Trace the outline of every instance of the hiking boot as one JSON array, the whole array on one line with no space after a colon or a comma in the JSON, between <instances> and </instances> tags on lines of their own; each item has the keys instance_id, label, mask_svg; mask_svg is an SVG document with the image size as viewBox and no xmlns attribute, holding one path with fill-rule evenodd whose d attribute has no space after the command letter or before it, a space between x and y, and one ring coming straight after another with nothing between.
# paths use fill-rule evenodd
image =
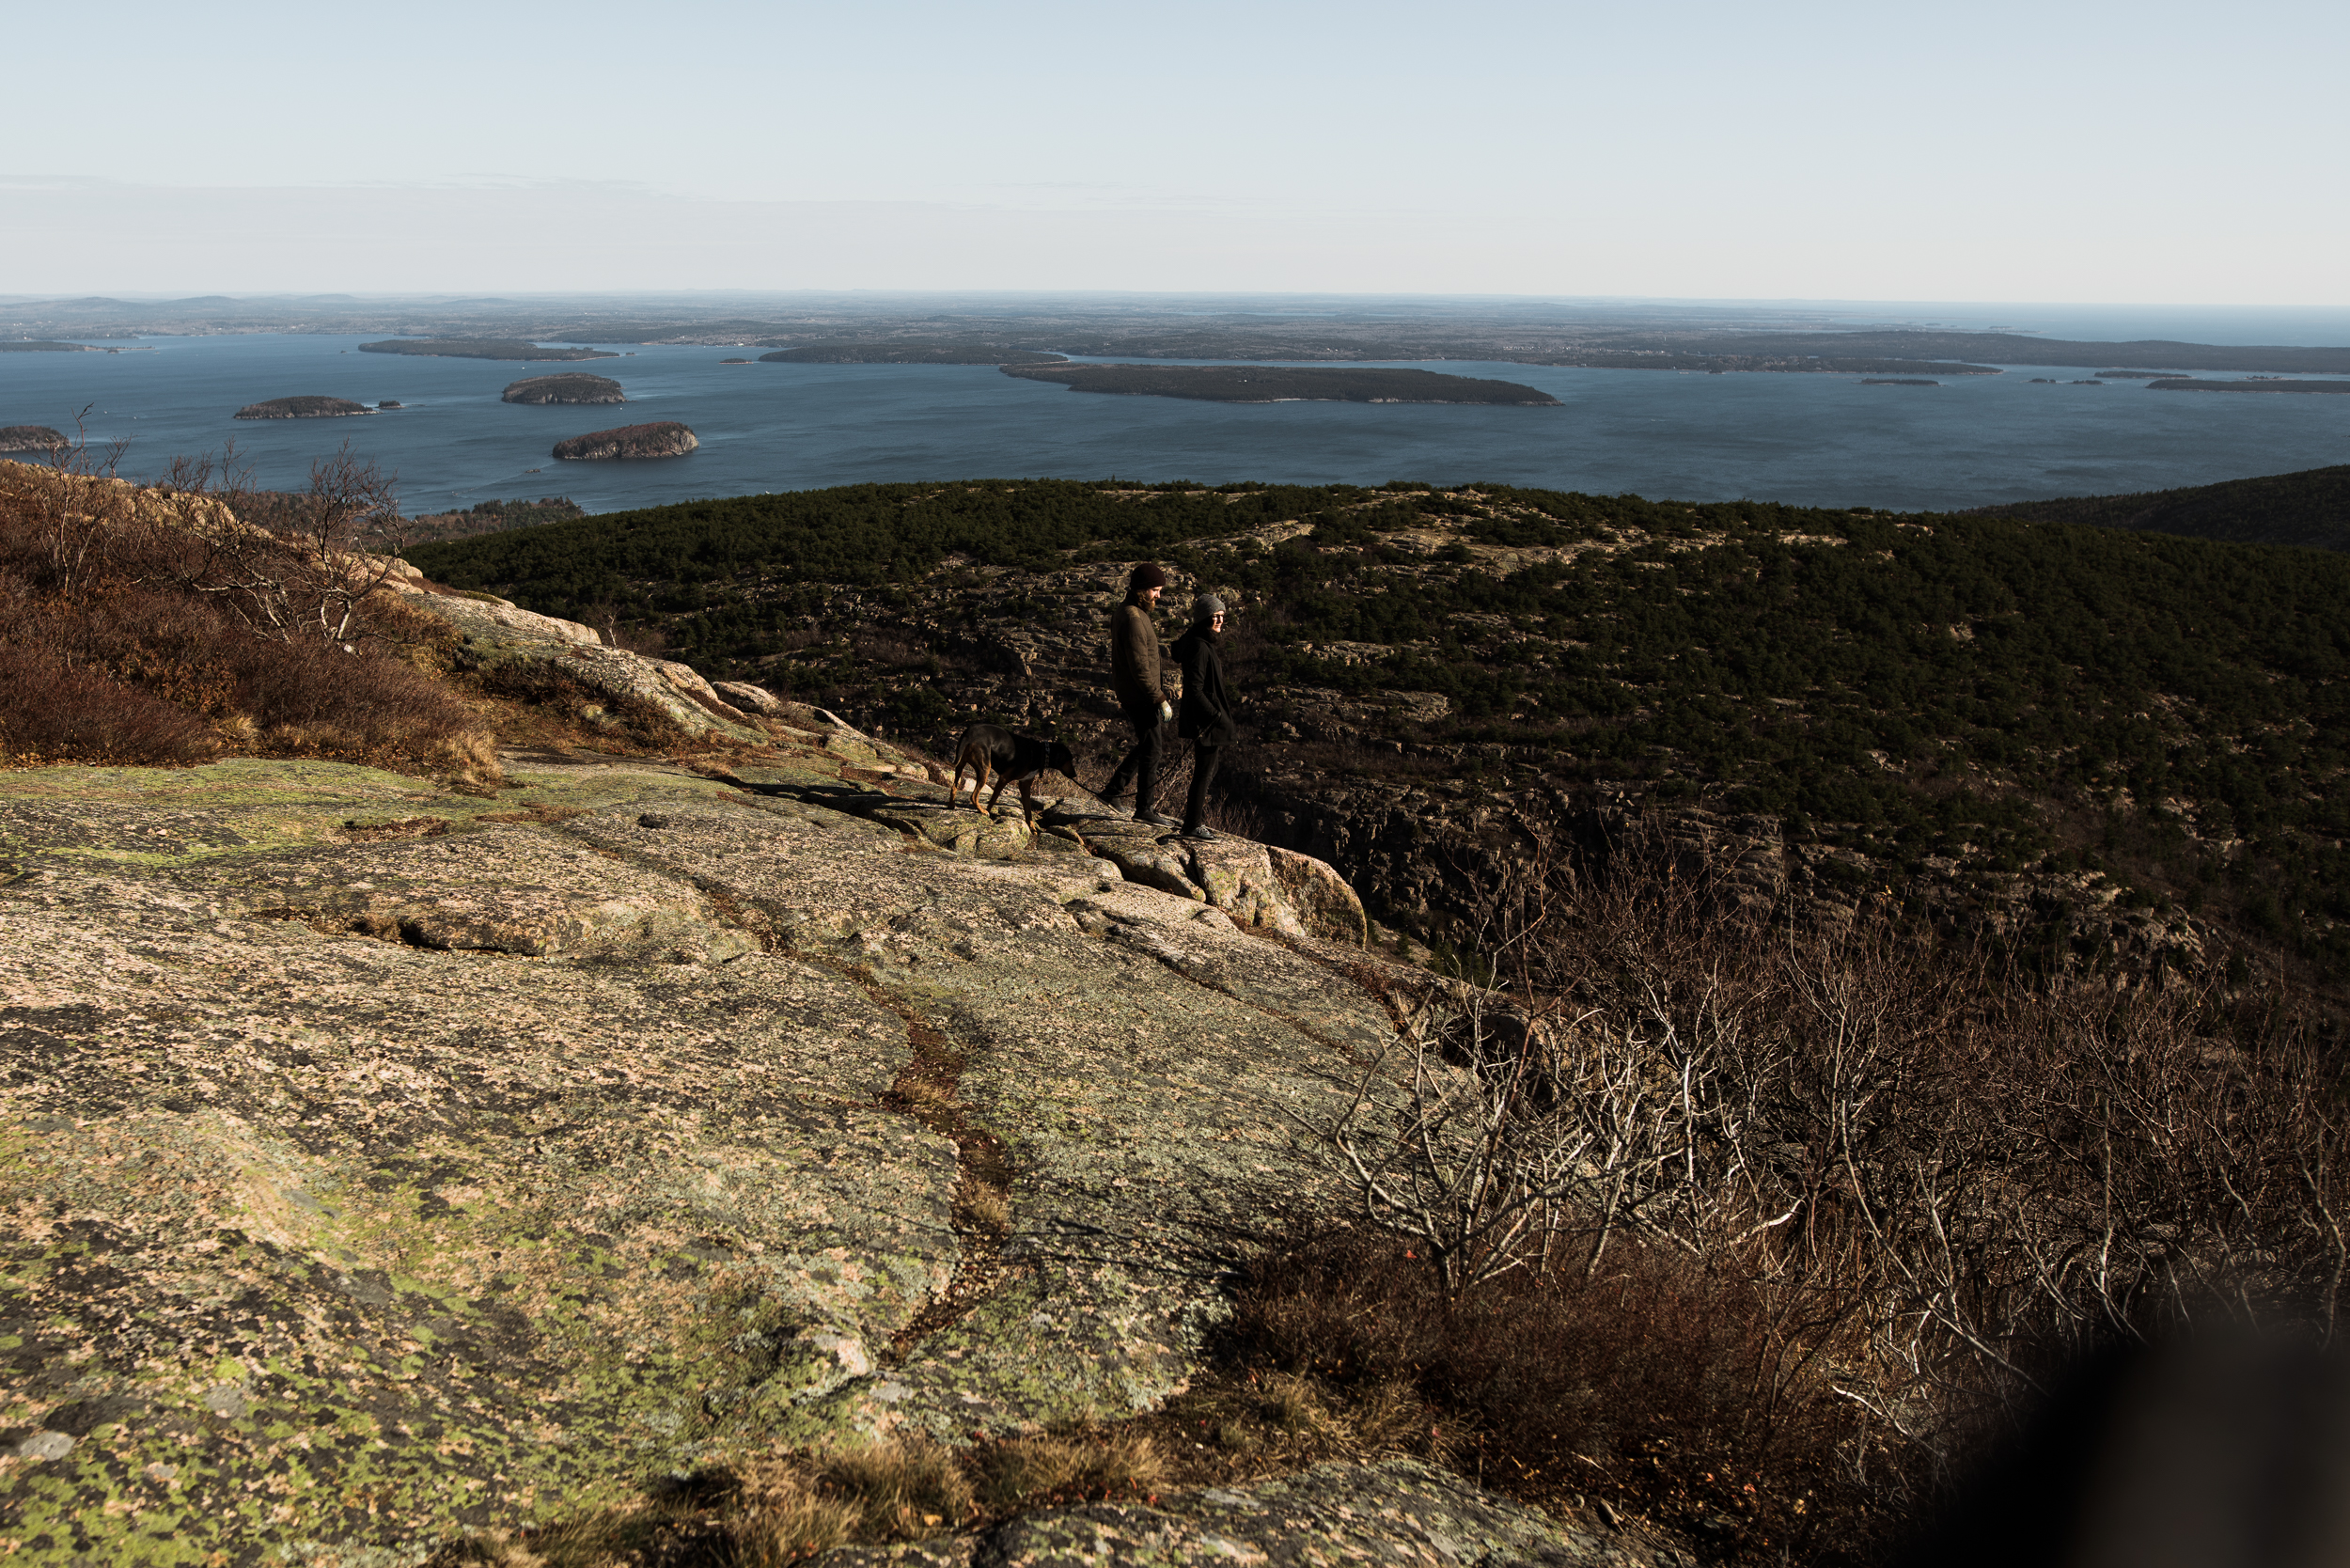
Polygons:
<instances>
[{"instance_id":1,"label":"hiking boot","mask_svg":"<svg viewBox=\"0 0 2350 1568\"><path fill-rule=\"evenodd\" d=\"M1186 825L1182 830L1180 836L1186 840L1208 842L1220 840L1225 835L1204 825Z\"/></svg>"},{"instance_id":2,"label":"hiking boot","mask_svg":"<svg viewBox=\"0 0 2350 1568\"><path fill-rule=\"evenodd\" d=\"M1179 823L1174 819L1153 810L1136 810L1132 820L1150 825L1167 828L1175 828L1180 826Z\"/></svg>"}]
</instances>

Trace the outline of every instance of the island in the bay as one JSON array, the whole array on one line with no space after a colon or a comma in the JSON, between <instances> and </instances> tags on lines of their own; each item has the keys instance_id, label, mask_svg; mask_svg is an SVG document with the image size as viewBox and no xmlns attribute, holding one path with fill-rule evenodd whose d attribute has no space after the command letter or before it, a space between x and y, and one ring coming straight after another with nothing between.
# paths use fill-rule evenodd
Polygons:
<instances>
[{"instance_id":1,"label":"island in the bay","mask_svg":"<svg viewBox=\"0 0 2350 1568\"><path fill-rule=\"evenodd\" d=\"M1037 365L1067 363L1065 355L963 338L948 339L900 338L880 340L850 340L821 342L782 349L758 356L761 363L937 365Z\"/></svg>"},{"instance_id":2,"label":"island in the bay","mask_svg":"<svg viewBox=\"0 0 2350 1568\"><path fill-rule=\"evenodd\" d=\"M243 420L317 418L368 415L373 412L363 403L327 396L293 396L261 401L247 405L237 411L233 417Z\"/></svg>"},{"instance_id":3,"label":"island in the bay","mask_svg":"<svg viewBox=\"0 0 2350 1568\"><path fill-rule=\"evenodd\" d=\"M59 431L50 427L32 425L0 426L0 452L50 451L61 450L70 445Z\"/></svg>"},{"instance_id":4,"label":"island in the bay","mask_svg":"<svg viewBox=\"0 0 2350 1568\"><path fill-rule=\"evenodd\" d=\"M614 352L574 347L545 347L525 339L483 337L442 337L438 338L398 338L360 344L359 352L407 355L533 361L572 361L620 356Z\"/></svg>"},{"instance_id":5,"label":"island in the bay","mask_svg":"<svg viewBox=\"0 0 2350 1568\"><path fill-rule=\"evenodd\" d=\"M2182 390L2256 393L2350 394L2350 380L2326 381L2253 377L2240 380L2213 380L2178 377L2168 377L2148 381L2149 390Z\"/></svg>"},{"instance_id":6,"label":"island in the bay","mask_svg":"<svg viewBox=\"0 0 2350 1568\"><path fill-rule=\"evenodd\" d=\"M699 441L689 428L679 421L659 421L630 425L593 432L556 443L551 450L555 458L567 461L664 458L686 455L697 448Z\"/></svg>"},{"instance_id":7,"label":"island in the bay","mask_svg":"<svg viewBox=\"0 0 2350 1568\"><path fill-rule=\"evenodd\" d=\"M627 401L619 382L588 372L564 372L518 380L507 385L500 398L503 402L524 404L618 404Z\"/></svg>"},{"instance_id":8,"label":"island in the bay","mask_svg":"<svg viewBox=\"0 0 2350 1568\"><path fill-rule=\"evenodd\" d=\"M1333 400L1368 403L1434 403L1560 406L1551 395L1524 384L1415 369L1350 367L1183 366L1118 364L1103 365L1006 366L1001 373L1025 379L1063 383L1075 391L1256 403L1293 400Z\"/></svg>"},{"instance_id":9,"label":"island in the bay","mask_svg":"<svg viewBox=\"0 0 2350 1568\"><path fill-rule=\"evenodd\" d=\"M0 341L0 353L56 353L101 352L92 346L80 343L53 340L10 339Z\"/></svg>"}]
</instances>

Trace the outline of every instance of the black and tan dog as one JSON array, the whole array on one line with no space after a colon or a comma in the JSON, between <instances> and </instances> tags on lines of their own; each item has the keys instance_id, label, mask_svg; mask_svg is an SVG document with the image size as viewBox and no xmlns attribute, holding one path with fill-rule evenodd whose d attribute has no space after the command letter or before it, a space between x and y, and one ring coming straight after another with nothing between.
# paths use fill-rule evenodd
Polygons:
<instances>
[{"instance_id":1,"label":"black and tan dog","mask_svg":"<svg viewBox=\"0 0 2350 1568\"><path fill-rule=\"evenodd\" d=\"M959 739L949 796L950 808L954 803L966 769L973 774L973 807L992 815L1006 784L1017 784L1026 815L1034 815L1033 780L1048 768L1075 778L1074 758L1067 745L1056 740L1017 736L998 726L979 723L966 729ZM979 807L979 795L992 771L995 777L995 789L985 808Z\"/></svg>"}]
</instances>

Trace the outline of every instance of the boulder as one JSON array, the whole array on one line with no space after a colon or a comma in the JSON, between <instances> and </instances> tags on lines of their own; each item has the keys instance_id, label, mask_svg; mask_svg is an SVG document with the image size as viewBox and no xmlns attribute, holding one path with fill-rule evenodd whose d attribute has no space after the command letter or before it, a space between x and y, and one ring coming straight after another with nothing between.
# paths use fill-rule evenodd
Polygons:
<instances>
[{"instance_id":1,"label":"boulder","mask_svg":"<svg viewBox=\"0 0 2350 1568\"><path fill-rule=\"evenodd\" d=\"M1116 865L1125 880L1196 902L1206 902L1207 893L1186 874L1190 867L1184 855L1152 839L1118 836L1085 839L1086 847L1096 855Z\"/></svg>"},{"instance_id":2,"label":"boulder","mask_svg":"<svg viewBox=\"0 0 2350 1568\"><path fill-rule=\"evenodd\" d=\"M761 686L743 682L713 682L713 689L732 705L746 712L767 716L785 717L789 706Z\"/></svg>"},{"instance_id":3,"label":"boulder","mask_svg":"<svg viewBox=\"0 0 2350 1568\"><path fill-rule=\"evenodd\" d=\"M957 808L929 802L894 800L863 812L875 821L887 823L921 841L963 855L985 858L1003 858L1035 844L1037 830L1016 814L990 816L966 808Z\"/></svg>"},{"instance_id":4,"label":"boulder","mask_svg":"<svg viewBox=\"0 0 2350 1568\"><path fill-rule=\"evenodd\" d=\"M1573 1529L1416 1461L1326 1464L1277 1480L1186 1489L1149 1500L1056 1508L1014 1519L988 1532L971 1560L995 1564L1077 1565L1360 1563L1476 1564L1495 1568L1546 1564L1582 1568L1696 1568L1696 1557L1671 1544L1638 1541L1603 1527Z\"/></svg>"},{"instance_id":5,"label":"boulder","mask_svg":"<svg viewBox=\"0 0 2350 1568\"><path fill-rule=\"evenodd\" d=\"M473 635L521 642L540 641L570 647L603 648L602 635L584 624L525 611L503 600L446 593L427 593L418 598L417 605ZM409 580L396 572L385 584L397 589L409 588Z\"/></svg>"},{"instance_id":6,"label":"boulder","mask_svg":"<svg viewBox=\"0 0 2350 1568\"><path fill-rule=\"evenodd\" d=\"M1191 879L1201 888L1208 902L1226 913L1240 926L1268 928L1285 935L1308 935L1308 925L1274 870L1267 847L1246 840L1228 838L1216 841L1185 845Z\"/></svg>"},{"instance_id":7,"label":"boulder","mask_svg":"<svg viewBox=\"0 0 2350 1568\"><path fill-rule=\"evenodd\" d=\"M1272 871L1307 930L1316 935L1361 947L1368 941L1368 919L1359 896L1329 863L1296 851L1268 846L1267 853Z\"/></svg>"}]
</instances>

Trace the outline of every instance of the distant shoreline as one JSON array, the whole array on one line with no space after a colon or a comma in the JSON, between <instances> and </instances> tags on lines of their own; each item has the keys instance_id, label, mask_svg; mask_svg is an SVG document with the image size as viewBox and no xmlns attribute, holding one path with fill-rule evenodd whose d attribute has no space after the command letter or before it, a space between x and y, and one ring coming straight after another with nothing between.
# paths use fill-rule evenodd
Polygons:
<instances>
[{"instance_id":1,"label":"distant shoreline","mask_svg":"<svg viewBox=\"0 0 2350 1568\"><path fill-rule=\"evenodd\" d=\"M1073 391L1113 395L1164 397L1234 403L1272 403L1284 401L1561 406L1550 394L1515 383L1401 368L1242 366L1113 365L1001 366L1001 373L1019 379L1060 383Z\"/></svg>"},{"instance_id":2,"label":"distant shoreline","mask_svg":"<svg viewBox=\"0 0 2350 1568\"><path fill-rule=\"evenodd\" d=\"M2293 394L2350 394L2350 379L2336 381L2315 381L2257 378L2232 381L2213 381L2176 377L2152 380L2147 383L2148 390Z\"/></svg>"},{"instance_id":3,"label":"distant shoreline","mask_svg":"<svg viewBox=\"0 0 2350 1568\"><path fill-rule=\"evenodd\" d=\"M448 357L541 362L577 361L621 356L611 351L583 348L546 348L528 340L497 338L399 338L358 344L358 352L364 353L434 357Z\"/></svg>"}]
</instances>

